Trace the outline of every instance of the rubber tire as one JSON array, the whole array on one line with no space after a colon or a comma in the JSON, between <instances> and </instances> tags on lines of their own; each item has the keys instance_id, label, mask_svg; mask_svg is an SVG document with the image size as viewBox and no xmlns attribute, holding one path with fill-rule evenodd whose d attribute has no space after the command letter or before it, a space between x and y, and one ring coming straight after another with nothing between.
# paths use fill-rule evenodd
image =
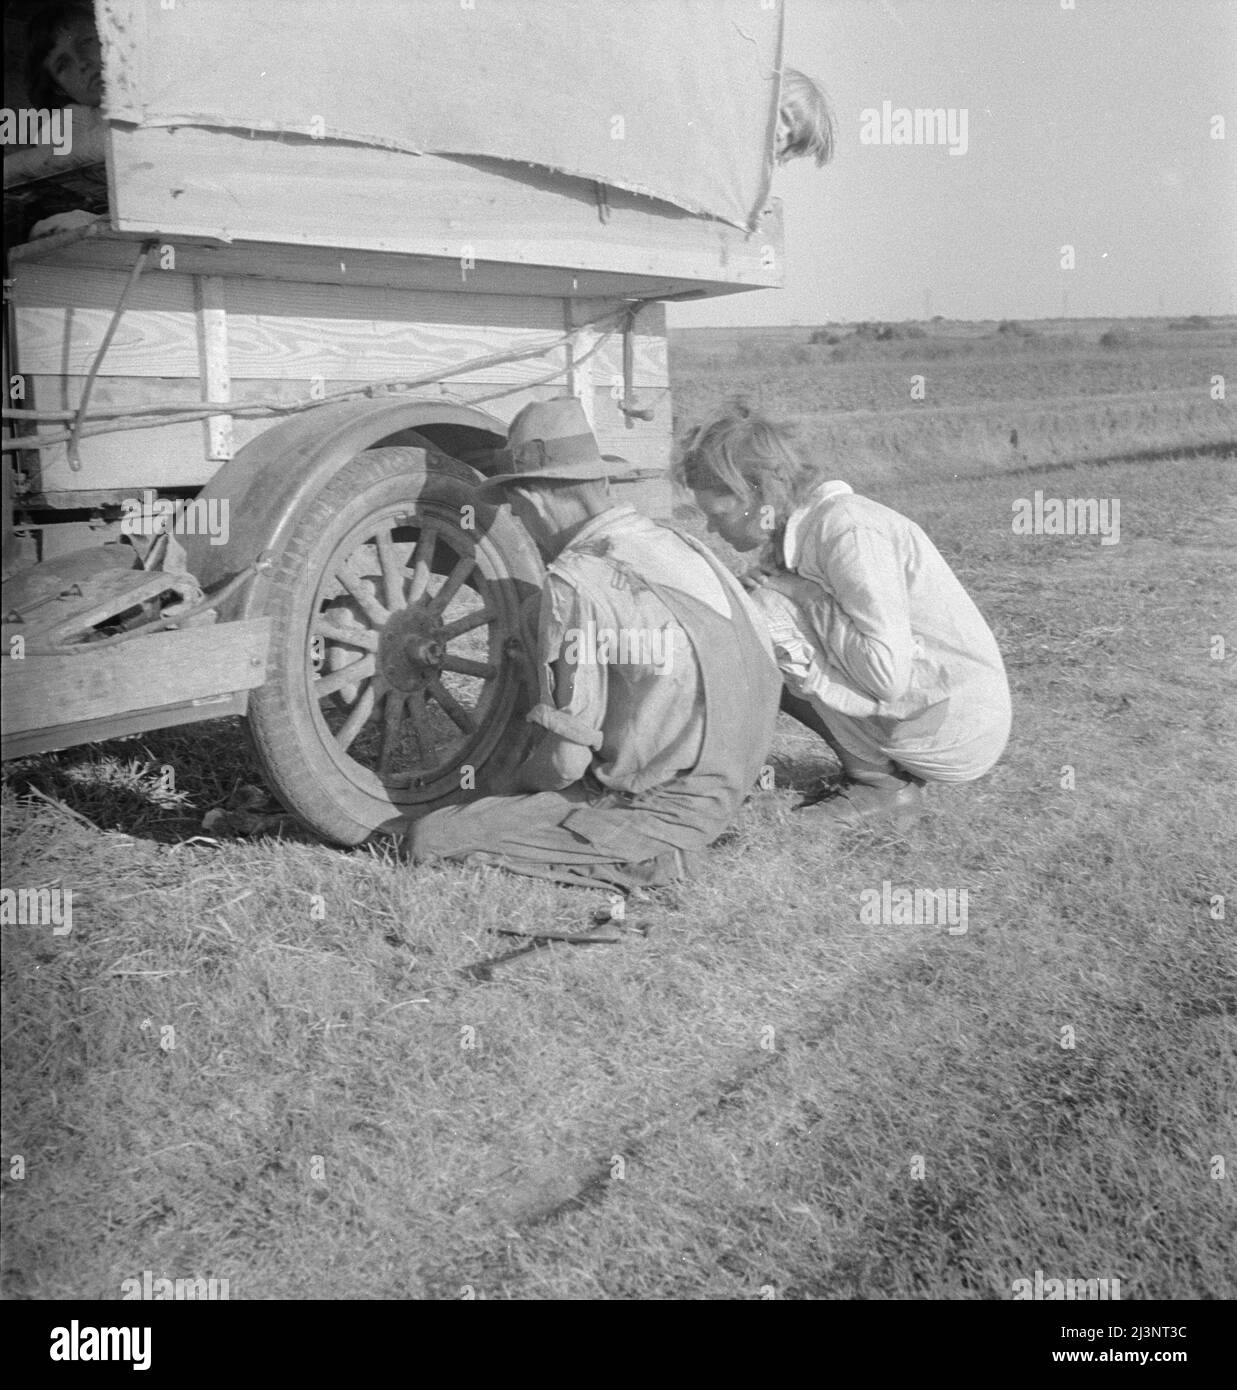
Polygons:
<instances>
[{"instance_id":1,"label":"rubber tire","mask_svg":"<svg viewBox=\"0 0 1237 1390\"><path fill-rule=\"evenodd\" d=\"M288 811L329 842L347 846L358 845L376 832L403 834L415 816L464 798L460 790L402 808L374 778L374 789L366 789L341 771L324 746L305 676L312 603L326 566L339 542L368 516L397 503L414 513L424 504L436 504L454 511L467 503L476 508L476 550L485 555L512 624L508 636L517 636L520 604L541 588L544 571L534 544L508 510L498 510L478 498L474 488L484 475L438 452L427 459L418 448L392 447L363 451L339 469L328 485L303 507L294 519L290 540L270 573L266 612L274 619L266 682L251 694L247 713L250 734L268 785ZM530 695L514 662L504 666L499 680L515 683L516 698L487 763L508 766L526 745L528 727L523 721Z\"/></svg>"}]
</instances>

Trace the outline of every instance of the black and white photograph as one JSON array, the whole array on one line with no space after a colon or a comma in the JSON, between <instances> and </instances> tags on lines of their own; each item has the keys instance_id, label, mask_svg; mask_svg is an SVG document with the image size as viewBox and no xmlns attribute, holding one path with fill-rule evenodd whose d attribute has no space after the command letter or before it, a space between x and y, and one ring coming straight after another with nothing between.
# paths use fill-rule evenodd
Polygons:
<instances>
[{"instance_id":1,"label":"black and white photograph","mask_svg":"<svg viewBox=\"0 0 1237 1390\"><path fill-rule=\"evenodd\" d=\"M896 1304L1056 1303L999 1313L1005 1350L1035 1374L1066 1362L1201 1362L1203 1307L1237 1295L1237 0L14 0L4 7L3 730L1 1296L17 1304L39 1375L72 1361L187 1375L240 1310L185 1310L197 1352L164 1346L155 1303L372 1305L411 1302L822 1302L867 1304L862 1323L916 1365Z\"/></svg>"}]
</instances>

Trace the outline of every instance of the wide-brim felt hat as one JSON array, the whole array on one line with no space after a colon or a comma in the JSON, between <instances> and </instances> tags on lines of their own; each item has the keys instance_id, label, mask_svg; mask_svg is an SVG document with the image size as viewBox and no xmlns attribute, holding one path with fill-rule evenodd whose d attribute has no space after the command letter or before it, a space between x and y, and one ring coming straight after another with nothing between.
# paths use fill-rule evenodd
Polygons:
<instances>
[{"instance_id":1,"label":"wide-brim felt hat","mask_svg":"<svg viewBox=\"0 0 1237 1390\"><path fill-rule=\"evenodd\" d=\"M658 470L637 467L622 457L601 454L580 402L574 395L526 405L511 421L506 448L495 457L496 471L477 487L479 491L490 491L514 484L615 480L628 481L657 476Z\"/></svg>"}]
</instances>

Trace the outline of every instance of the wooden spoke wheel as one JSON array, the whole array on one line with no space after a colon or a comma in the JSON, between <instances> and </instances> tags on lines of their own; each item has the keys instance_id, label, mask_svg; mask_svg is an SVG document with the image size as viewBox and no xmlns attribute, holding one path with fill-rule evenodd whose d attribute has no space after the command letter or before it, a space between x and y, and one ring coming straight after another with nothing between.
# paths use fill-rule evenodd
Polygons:
<instances>
[{"instance_id":1,"label":"wooden spoke wheel","mask_svg":"<svg viewBox=\"0 0 1237 1390\"><path fill-rule=\"evenodd\" d=\"M320 834L340 843L357 843L377 829L398 830L432 805L449 803L482 782L483 770L522 743L527 694L521 679L520 604L540 586L541 567L530 539L508 513L479 502L474 487L481 476L452 460L389 447L359 454L304 508L271 582L272 659L266 684L251 697L249 722L269 783L287 807Z\"/></svg>"}]
</instances>

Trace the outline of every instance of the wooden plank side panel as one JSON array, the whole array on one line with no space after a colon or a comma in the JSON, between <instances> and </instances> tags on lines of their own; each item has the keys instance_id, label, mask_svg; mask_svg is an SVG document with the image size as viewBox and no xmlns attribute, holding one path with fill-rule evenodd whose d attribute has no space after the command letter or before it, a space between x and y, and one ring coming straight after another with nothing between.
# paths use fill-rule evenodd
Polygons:
<instances>
[{"instance_id":1,"label":"wooden plank side panel","mask_svg":"<svg viewBox=\"0 0 1237 1390\"><path fill-rule=\"evenodd\" d=\"M420 322L393 324L364 320L249 316L229 313L229 349L233 373L249 377L260 375L311 382L315 377L390 380L449 370L478 357L528 350L548 340L545 331ZM562 347L543 355L470 371L468 380L493 382L540 378L552 366L565 369Z\"/></svg>"},{"instance_id":2,"label":"wooden plank side panel","mask_svg":"<svg viewBox=\"0 0 1237 1390\"><path fill-rule=\"evenodd\" d=\"M639 403L653 411L652 420L633 420L623 415L610 388L597 387L594 400L594 414L599 447L603 454L621 456L642 469L656 470L659 476L621 485L615 490L618 502L631 505L655 519L670 520L675 500L668 476L673 451L671 397L669 387L639 389Z\"/></svg>"},{"instance_id":3,"label":"wooden plank side panel","mask_svg":"<svg viewBox=\"0 0 1237 1390\"><path fill-rule=\"evenodd\" d=\"M300 286L228 279L220 283L225 310L229 373L234 377L300 380L308 391L315 379L387 380L449 369L475 358L534 347L564 332L561 307L553 301L497 296L438 295L343 286ZM25 267L13 290L21 369L33 375L86 375L110 323L126 277L116 271ZM103 363L108 376L199 378L202 362L202 329L195 315L194 289L191 277L165 274L139 285L130 298ZM566 365L561 347L545 357L478 370L471 375L477 380L533 380L551 365Z\"/></svg>"},{"instance_id":4,"label":"wooden plank side panel","mask_svg":"<svg viewBox=\"0 0 1237 1390\"><path fill-rule=\"evenodd\" d=\"M69 470L66 446L56 445L40 450L38 470L31 479L31 487L40 492L119 490L127 496L139 496L143 488L180 488L202 486L222 464L208 457L207 440L201 420L140 430L127 430L85 438L80 446L81 468L77 473ZM99 377L94 384L90 402L93 409L197 404L202 398L200 382L191 378ZM85 380L80 376L33 376L28 378L31 403L50 412L76 409ZM294 401L309 395L303 382L231 381L231 396L234 403L270 399ZM232 446L234 451L276 423L274 419L231 419ZM338 383L339 388L363 383Z\"/></svg>"},{"instance_id":5,"label":"wooden plank side panel","mask_svg":"<svg viewBox=\"0 0 1237 1390\"><path fill-rule=\"evenodd\" d=\"M109 130L114 185L113 222L123 230L304 244L526 265L546 265L745 286L781 285L781 245L771 226L750 237L738 229L614 189L607 190L608 217L600 217L593 185L498 161L449 159L314 141L295 143L190 127L142 130L113 126Z\"/></svg>"},{"instance_id":6,"label":"wooden plank side panel","mask_svg":"<svg viewBox=\"0 0 1237 1390\"><path fill-rule=\"evenodd\" d=\"M309 246L238 241L226 244L178 236L163 241L175 254L175 269L181 274L263 279L287 282L377 286L437 293L466 293L472 296L521 296L588 299L602 298L653 299L680 294L717 294L743 291L748 286L711 284L706 287L661 276L481 261L468 268L449 258ZM11 263L22 268L37 264L70 268L130 269L143 237L99 224L47 237L11 249ZM770 227L781 222L775 204L769 215Z\"/></svg>"},{"instance_id":7,"label":"wooden plank side panel","mask_svg":"<svg viewBox=\"0 0 1237 1390\"><path fill-rule=\"evenodd\" d=\"M80 656L28 656L25 660L8 662L0 693L6 735L17 736L36 730L119 715L127 711L207 699L255 687L264 683L270 635L269 617L154 634Z\"/></svg>"},{"instance_id":8,"label":"wooden plank side panel","mask_svg":"<svg viewBox=\"0 0 1237 1390\"><path fill-rule=\"evenodd\" d=\"M201 423L195 422L90 437L81 444L82 470L70 472L64 445L42 450L42 470L29 481L40 492L88 492L108 490L139 498L143 489L200 487L212 477L221 464L207 458ZM654 410L654 420L627 424L608 384L595 387L592 396L600 448L606 452L639 459L643 467L666 467L670 449L671 403L669 387L640 387L639 403ZM550 399L565 392L564 379L531 387L515 383L471 382L453 383L450 400L478 405L505 423L530 401ZM199 399L196 381L129 378L98 378L91 400L97 408L147 404L154 400L190 404ZM32 378L32 399L46 409L73 409L79 398L82 378ZM296 400L304 398L302 383L246 380L231 383L235 402L269 398ZM237 450L272 426L273 419L233 420L233 445ZM353 381L330 381L330 391L364 384Z\"/></svg>"},{"instance_id":9,"label":"wooden plank side panel","mask_svg":"<svg viewBox=\"0 0 1237 1390\"><path fill-rule=\"evenodd\" d=\"M562 302L525 294L476 294L425 290L392 290L365 284L322 285L223 274L229 307L241 313L266 314L317 312L323 316L469 324L480 326L535 328L549 333L562 327ZM130 268L49 263L36 260L19 260L14 271L12 293L13 303L113 310ZM130 309L191 309L194 275L212 273L220 268L188 270L179 259L175 271L151 269L139 280L128 298ZM595 298L575 306L580 320L599 314L623 302L618 299Z\"/></svg>"},{"instance_id":10,"label":"wooden plank side panel","mask_svg":"<svg viewBox=\"0 0 1237 1390\"><path fill-rule=\"evenodd\" d=\"M302 401L377 380L439 371L480 356L542 343L555 334L600 317L616 307L615 300L561 301L528 297L386 290L363 286L303 285L238 278L212 282L209 310L219 334L215 352L220 381L230 378L233 401ZM154 271L138 285L91 394L93 408L196 403L203 399L202 365L210 363L201 292L187 274ZM126 278L120 271L34 264L21 266L15 289L17 336L31 404L45 410L75 410L91 363ZM80 472L70 472L64 445L45 448L33 485L39 492L88 492L201 486L218 470L203 422L189 422L95 436L82 441ZM658 409L659 420L627 423L617 407L623 391L623 334L617 331L575 375L606 450L629 455L633 449L664 467L669 429L668 375L663 305L651 304L639 311L633 336L634 397L638 406ZM529 400L550 398L569 388L565 347L522 362L509 362L417 390L419 395L478 404L506 422ZM233 452L271 427L273 419L231 420Z\"/></svg>"},{"instance_id":11,"label":"wooden plank side panel","mask_svg":"<svg viewBox=\"0 0 1237 1390\"><path fill-rule=\"evenodd\" d=\"M635 387L666 387L669 383L668 354L664 304L652 303L641 308L636 318L633 335L633 379ZM595 381L610 386L623 377L623 334L617 331L602 346L591 360ZM572 306L572 323L587 322L602 315L612 301L575 301Z\"/></svg>"},{"instance_id":12,"label":"wooden plank side panel","mask_svg":"<svg viewBox=\"0 0 1237 1390\"><path fill-rule=\"evenodd\" d=\"M201 421L92 436L81 442L81 471L70 471L65 445L48 446L40 452L40 465L29 480L31 489L42 492L122 491L125 496L139 496L142 489L200 487L214 475L221 463L208 458ZM192 405L201 399L197 381L173 378L97 378L91 398L93 408L148 405L156 403ZM465 404L476 402L487 412L507 422L524 403L563 394L564 382L562 378L533 389L520 382L462 380L450 383L451 391L441 393L442 399ZM84 377L31 377L28 381L32 402L47 410L70 410L78 404ZM247 380L231 382L233 403L258 400L304 401L310 393L305 381ZM234 452L278 422L270 417L258 419L232 418ZM327 393L366 385L354 379L329 379L322 384ZM417 398L434 398L434 388L427 387Z\"/></svg>"},{"instance_id":13,"label":"wooden plank side panel","mask_svg":"<svg viewBox=\"0 0 1237 1390\"><path fill-rule=\"evenodd\" d=\"M671 418L670 393L668 389L646 389L641 392L641 403L653 411L653 420L630 420L621 413L618 403L607 388L597 388L594 395L595 431L602 454L617 454L645 468L665 469L669 467L671 444Z\"/></svg>"},{"instance_id":14,"label":"wooden plank side panel","mask_svg":"<svg viewBox=\"0 0 1237 1390\"><path fill-rule=\"evenodd\" d=\"M560 303L526 295L478 295L467 293L387 289L363 285L290 284L286 282L236 277L227 279L229 312L242 316L312 316L353 320L427 323L493 329L525 329L557 334L563 327ZM589 301L590 311L598 316L616 306L617 301Z\"/></svg>"}]
</instances>

